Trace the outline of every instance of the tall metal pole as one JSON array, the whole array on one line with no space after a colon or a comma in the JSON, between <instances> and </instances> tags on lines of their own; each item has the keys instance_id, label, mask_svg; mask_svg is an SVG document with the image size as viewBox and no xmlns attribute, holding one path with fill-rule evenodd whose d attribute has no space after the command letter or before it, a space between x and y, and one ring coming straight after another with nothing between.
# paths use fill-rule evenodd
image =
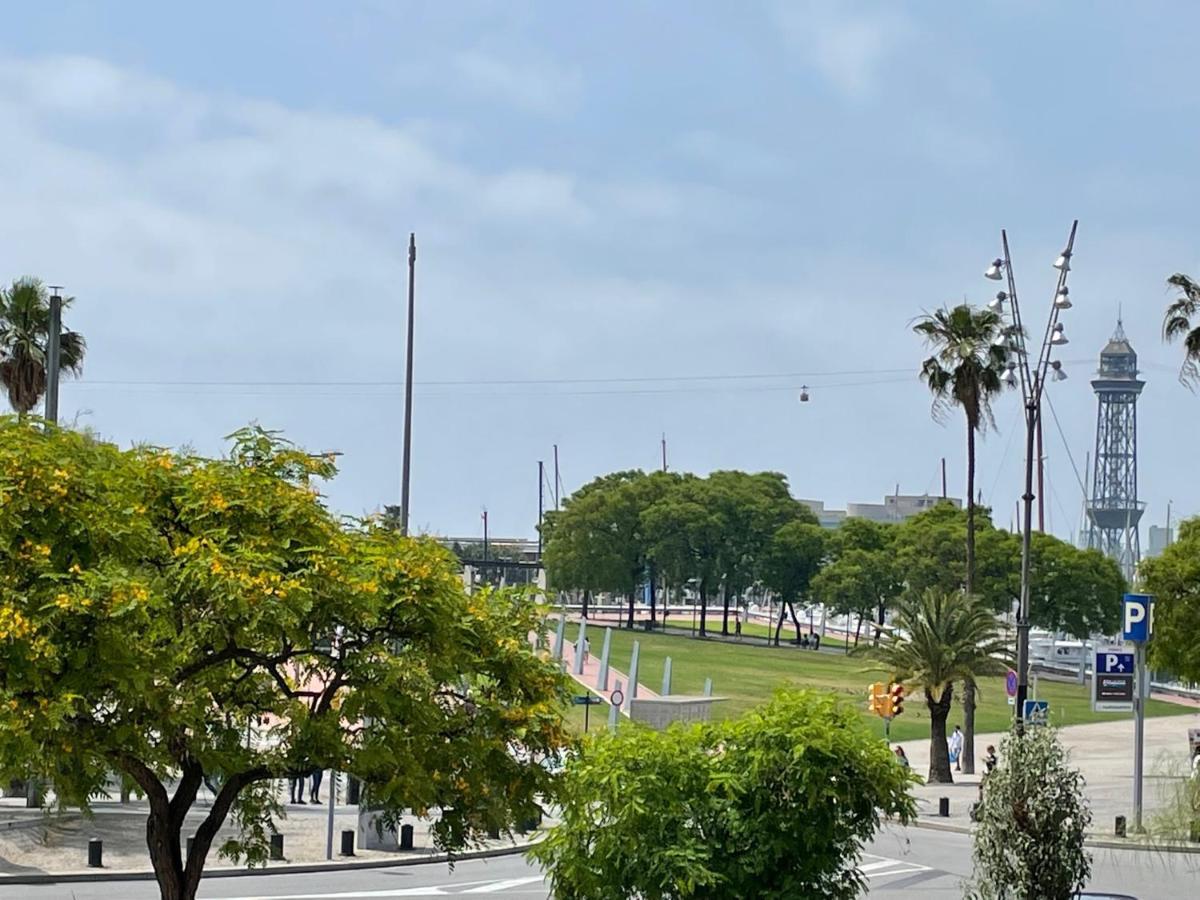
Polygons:
<instances>
[{"instance_id":1,"label":"tall metal pole","mask_svg":"<svg viewBox=\"0 0 1200 900\"><path fill-rule=\"evenodd\" d=\"M665 432L662 436L661 444L662 456L662 471L665 472L668 470L667 459L667 445L665 436Z\"/></svg>"},{"instance_id":2,"label":"tall metal pole","mask_svg":"<svg viewBox=\"0 0 1200 900\"><path fill-rule=\"evenodd\" d=\"M946 458L942 457L941 460L942 498L944 500L948 499L947 478Z\"/></svg>"},{"instance_id":3,"label":"tall metal pole","mask_svg":"<svg viewBox=\"0 0 1200 900\"><path fill-rule=\"evenodd\" d=\"M1134 707L1135 729L1134 768L1134 789L1133 793L1134 811L1134 833L1142 833L1143 805L1144 724L1145 714L1145 701L1148 695L1146 680L1147 676L1145 643L1140 641L1135 643L1135 688Z\"/></svg>"},{"instance_id":4,"label":"tall metal pole","mask_svg":"<svg viewBox=\"0 0 1200 900\"><path fill-rule=\"evenodd\" d=\"M489 556L488 531L488 513L485 507L482 512L483 534L483 561L487 563Z\"/></svg>"},{"instance_id":5,"label":"tall metal pole","mask_svg":"<svg viewBox=\"0 0 1200 900\"><path fill-rule=\"evenodd\" d=\"M60 287L52 286L51 290L47 346L46 387L44 417L50 423L57 424L61 359L61 322L62 300Z\"/></svg>"},{"instance_id":6,"label":"tall metal pole","mask_svg":"<svg viewBox=\"0 0 1200 900\"><path fill-rule=\"evenodd\" d=\"M1045 498L1044 473L1043 428L1039 410L1037 422L1036 435L1037 472L1038 532L1045 532L1045 513L1044 502Z\"/></svg>"},{"instance_id":7,"label":"tall metal pole","mask_svg":"<svg viewBox=\"0 0 1200 900\"><path fill-rule=\"evenodd\" d=\"M1021 572L1021 591L1019 601L1017 627L1018 649L1017 662L1018 686L1015 701L1015 712L1019 729L1023 726L1024 706L1028 693L1029 661L1029 634L1031 541L1033 506L1033 474L1036 422L1038 412L1036 400L1031 397L1026 403L1026 430L1025 489L1022 497L1023 511Z\"/></svg>"},{"instance_id":8,"label":"tall metal pole","mask_svg":"<svg viewBox=\"0 0 1200 900\"><path fill-rule=\"evenodd\" d=\"M554 503L554 509L557 511L560 507L560 498L559 489L560 481L558 451L558 444L553 444L554 466L554 483L553 487Z\"/></svg>"},{"instance_id":9,"label":"tall metal pole","mask_svg":"<svg viewBox=\"0 0 1200 900\"><path fill-rule=\"evenodd\" d=\"M538 560L541 561L543 544L542 533L542 526L544 511L544 462L540 460L538 462Z\"/></svg>"},{"instance_id":10,"label":"tall metal pole","mask_svg":"<svg viewBox=\"0 0 1200 900\"><path fill-rule=\"evenodd\" d=\"M407 326L407 343L404 422L401 503L401 534L407 536L409 528L411 435L412 413L414 311L416 246L415 241L415 233L410 233Z\"/></svg>"}]
</instances>

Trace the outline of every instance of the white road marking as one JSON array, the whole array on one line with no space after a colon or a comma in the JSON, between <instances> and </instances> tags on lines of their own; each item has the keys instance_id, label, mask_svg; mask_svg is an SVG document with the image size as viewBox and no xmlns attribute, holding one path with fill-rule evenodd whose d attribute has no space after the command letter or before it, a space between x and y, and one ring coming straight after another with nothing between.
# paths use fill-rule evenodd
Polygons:
<instances>
[{"instance_id":1,"label":"white road marking","mask_svg":"<svg viewBox=\"0 0 1200 900\"><path fill-rule=\"evenodd\" d=\"M512 888L543 881L542 876L531 876L511 879L477 887L460 892L466 894L489 893L495 893Z\"/></svg>"},{"instance_id":2,"label":"white road marking","mask_svg":"<svg viewBox=\"0 0 1200 900\"><path fill-rule=\"evenodd\" d=\"M932 870L927 866L906 860L904 860L866 855L864 863L859 866L859 871L869 879L917 873Z\"/></svg>"}]
</instances>

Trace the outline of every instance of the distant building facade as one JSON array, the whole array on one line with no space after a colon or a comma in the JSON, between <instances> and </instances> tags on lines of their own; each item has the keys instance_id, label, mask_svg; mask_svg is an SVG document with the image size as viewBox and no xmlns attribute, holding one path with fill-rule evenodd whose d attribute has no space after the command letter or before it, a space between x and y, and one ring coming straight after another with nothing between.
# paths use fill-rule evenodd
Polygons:
<instances>
[{"instance_id":1,"label":"distant building facade","mask_svg":"<svg viewBox=\"0 0 1200 900\"><path fill-rule=\"evenodd\" d=\"M957 508L962 508L964 502L958 498L945 498L935 495L903 495L897 494L885 496L882 503L848 503L845 510L826 508L824 501L800 500L813 511L822 527L837 528L849 517L861 518L880 523L898 523L933 508L941 503L948 503Z\"/></svg>"},{"instance_id":2,"label":"distant building facade","mask_svg":"<svg viewBox=\"0 0 1200 900\"><path fill-rule=\"evenodd\" d=\"M1144 556L1149 557L1157 557L1174 541L1173 528L1151 525L1148 530L1148 548Z\"/></svg>"}]
</instances>

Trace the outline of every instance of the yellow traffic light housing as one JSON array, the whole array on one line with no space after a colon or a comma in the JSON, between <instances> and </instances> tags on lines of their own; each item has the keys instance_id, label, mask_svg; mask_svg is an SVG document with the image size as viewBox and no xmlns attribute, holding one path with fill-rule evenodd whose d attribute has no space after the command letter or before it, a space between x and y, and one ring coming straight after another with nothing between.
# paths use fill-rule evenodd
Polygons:
<instances>
[{"instance_id":1,"label":"yellow traffic light housing","mask_svg":"<svg viewBox=\"0 0 1200 900\"><path fill-rule=\"evenodd\" d=\"M893 718L903 713L903 706L905 697L905 693L903 685L898 683L894 683L889 686L887 704L890 716Z\"/></svg>"},{"instance_id":2,"label":"yellow traffic light housing","mask_svg":"<svg viewBox=\"0 0 1200 900\"><path fill-rule=\"evenodd\" d=\"M886 715L884 711L887 699L887 686L882 683L873 683L869 686L868 693L868 711L882 717Z\"/></svg>"}]
</instances>

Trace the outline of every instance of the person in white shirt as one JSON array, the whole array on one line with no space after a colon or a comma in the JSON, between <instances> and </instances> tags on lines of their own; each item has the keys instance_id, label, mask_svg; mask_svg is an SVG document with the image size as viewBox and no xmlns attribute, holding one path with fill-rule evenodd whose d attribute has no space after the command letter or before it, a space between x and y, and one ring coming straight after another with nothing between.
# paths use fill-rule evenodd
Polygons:
<instances>
[{"instance_id":1,"label":"person in white shirt","mask_svg":"<svg viewBox=\"0 0 1200 900\"><path fill-rule=\"evenodd\" d=\"M948 745L950 761L954 763L956 771L961 771L961 755L963 744L963 735L959 726L956 725L953 733L948 740Z\"/></svg>"}]
</instances>

